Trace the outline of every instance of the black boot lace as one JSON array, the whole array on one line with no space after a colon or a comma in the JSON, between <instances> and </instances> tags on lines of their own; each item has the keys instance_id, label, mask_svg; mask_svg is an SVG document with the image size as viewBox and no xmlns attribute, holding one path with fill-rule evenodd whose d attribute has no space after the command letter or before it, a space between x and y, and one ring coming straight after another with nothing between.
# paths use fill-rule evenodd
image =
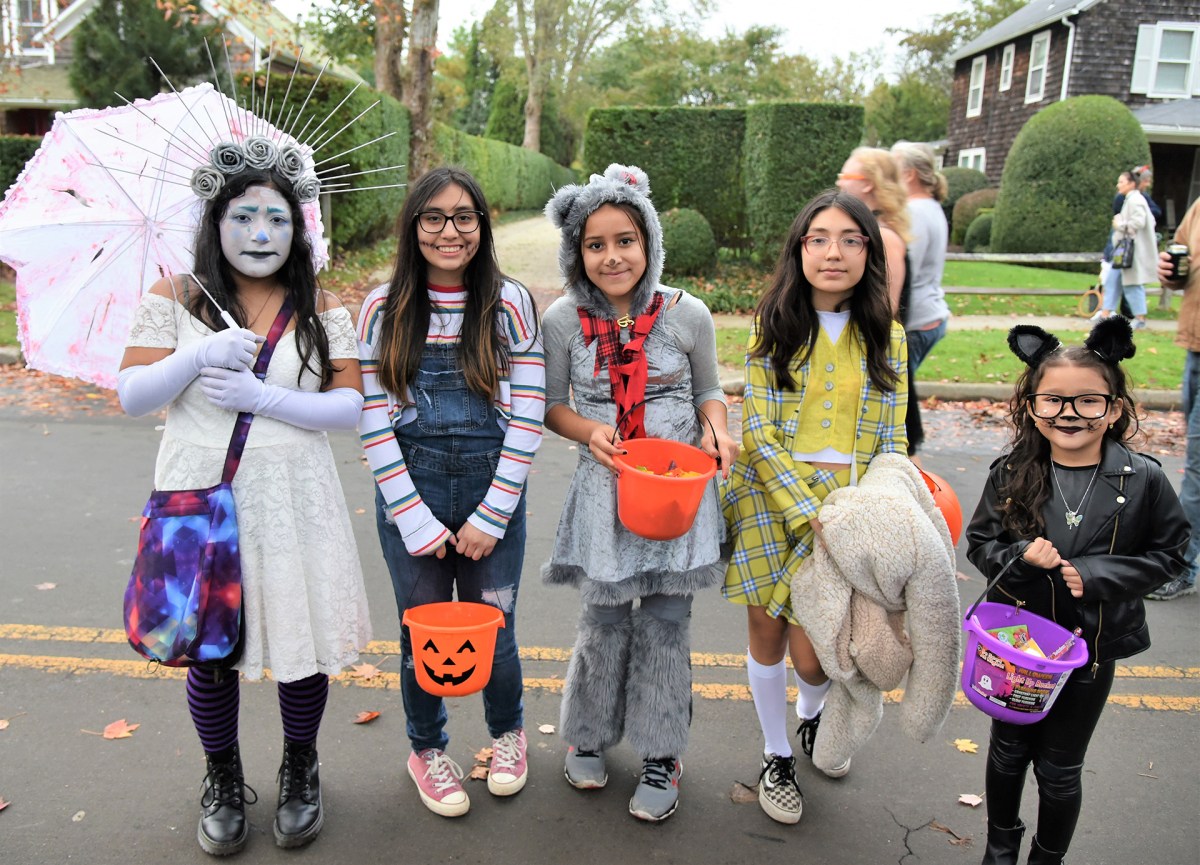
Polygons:
<instances>
[{"instance_id":1,"label":"black boot lace","mask_svg":"<svg viewBox=\"0 0 1200 865\"><path fill-rule=\"evenodd\" d=\"M669 786L676 767L675 758L648 759L644 761L641 780L642 784L665 790Z\"/></svg>"},{"instance_id":2,"label":"black boot lace","mask_svg":"<svg viewBox=\"0 0 1200 865\"><path fill-rule=\"evenodd\" d=\"M312 748L294 749L289 748L285 750L278 777L280 792L279 801L281 805L296 796L309 805L316 804L318 796L312 784L311 761Z\"/></svg>"},{"instance_id":3,"label":"black boot lace","mask_svg":"<svg viewBox=\"0 0 1200 865\"><path fill-rule=\"evenodd\" d=\"M216 808L228 805L238 810L244 810L244 804L253 804L257 802L257 792L245 782L239 763L235 760L226 762L211 762L207 773L202 782L203 791L201 805L203 809Z\"/></svg>"}]
</instances>

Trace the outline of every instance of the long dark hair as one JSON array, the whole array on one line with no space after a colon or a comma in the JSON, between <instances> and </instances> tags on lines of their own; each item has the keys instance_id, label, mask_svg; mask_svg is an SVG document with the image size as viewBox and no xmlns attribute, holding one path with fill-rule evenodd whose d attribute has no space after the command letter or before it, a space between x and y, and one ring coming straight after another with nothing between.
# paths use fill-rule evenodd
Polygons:
<instances>
[{"instance_id":1,"label":"long dark hair","mask_svg":"<svg viewBox=\"0 0 1200 865\"><path fill-rule=\"evenodd\" d=\"M220 222L225 216L231 201L241 196L252 187L260 186L274 189L287 201L294 230L288 257L275 276L290 296L296 322L297 343L303 368L307 368L320 378L323 386L327 385L337 370L331 362L327 335L317 315L317 299L320 289L312 261L312 249L306 233L304 215L291 183L277 171L248 169L230 177L214 199L207 202L196 239L194 272L219 304L242 326L248 325L248 314L237 292L234 269L223 254L220 237ZM190 299L190 312L214 331L227 327L216 310L201 291Z\"/></svg>"},{"instance_id":2,"label":"long dark hair","mask_svg":"<svg viewBox=\"0 0 1200 865\"><path fill-rule=\"evenodd\" d=\"M868 376L880 391L893 392L900 378L888 362L892 318L887 290L886 255L877 220L866 205L853 196L831 188L811 200L794 220L777 264L771 285L759 301L755 314L758 338L751 352L752 357L769 358L779 388L794 390L796 386L792 371L805 363L813 351L820 326L812 295L813 289L803 272L801 240L818 214L831 207L837 207L853 220L868 238L866 270L848 300L853 333L866 355Z\"/></svg>"},{"instance_id":3,"label":"long dark hair","mask_svg":"<svg viewBox=\"0 0 1200 865\"><path fill-rule=\"evenodd\" d=\"M410 187L396 226L398 241L396 261L384 305L378 349L380 383L391 393L403 394L417 374L428 333L433 307L428 295L427 263L419 248L417 215L425 210L430 200L452 183L458 185L471 198L474 208L482 213L475 236L479 244L464 273L466 296L463 325L458 353L468 388L484 397L493 397L501 374L509 370L510 349L498 330L498 314L504 277L496 260L489 209L482 190L471 174L455 166L432 169Z\"/></svg>"},{"instance_id":4,"label":"long dark hair","mask_svg":"<svg viewBox=\"0 0 1200 865\"><path fill-rule=\"evenodd\" d=\"M1104 434L1105 441L1126 442L1136 434L1138 425L1133 394L1126 372L1120 365L1104 361L1092 350L1082 345L1058 349L1036 366L1026 368L1019 378L1009 408L1009 416L1013 429L1013 448L1006 458L1007 474L998 491L1003 527L1018 537L1031 538L1044 534L1043 507L1052 494L1050 443L1038 429L1026 406L1029 396L1037 392L1046 368L1071 365L1095 371L1104 378L1109 392L1121 400L1121 415Z\"/></svg>"}]
</instances>

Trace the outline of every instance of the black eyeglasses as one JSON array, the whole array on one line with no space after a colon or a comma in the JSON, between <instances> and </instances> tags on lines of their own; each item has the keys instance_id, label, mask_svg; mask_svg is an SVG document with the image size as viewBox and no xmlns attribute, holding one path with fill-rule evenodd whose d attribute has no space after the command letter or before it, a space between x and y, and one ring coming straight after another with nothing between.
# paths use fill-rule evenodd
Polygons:
<instances>
[{"instance_id":1,"label":"black eyeglasses","mask_svg":"<svg viewBox=\"0 0 1200 865\"><path fill-rule=\"evenodd\" d=\"M1059 417L1067 405L1071 405L1073 414L1084 419L1098 419L1106 415L1116 397L1110 394L1092 393L1082 394L1071 397L1049 393L1035 393L1027 396L1026 400L1036 417L1046 419Z\"/></svg>"},{"instance_id":2,"label":"black eyeglasses","mask_svg":"<svg viewBox=\"0 0 1200 865\"><path fill-rule=\"evenodd\" d=\"M416 218L419 226L428 233L437 234L442 232L449 223L453 222L456 231L463 233L472 233L479 228L481 218L484 214L480 211L461 211L451 214L446 214L439 211L429 211L418 213Z\"/></svg>"},{"instance_id":3,"label":"black eyeglasses","mask_svg":"<svg viewBox=\"0 0 1200 865\"><path fill-rule=\"evenodd\" d=\"M869 240L867 236L852 234L840 236L836 241L843 256L858 255L863 253ZM826 254L834 240L826 235L805 235L800 238L805 251L814 256Z\"/></svg>"}]
</instances>

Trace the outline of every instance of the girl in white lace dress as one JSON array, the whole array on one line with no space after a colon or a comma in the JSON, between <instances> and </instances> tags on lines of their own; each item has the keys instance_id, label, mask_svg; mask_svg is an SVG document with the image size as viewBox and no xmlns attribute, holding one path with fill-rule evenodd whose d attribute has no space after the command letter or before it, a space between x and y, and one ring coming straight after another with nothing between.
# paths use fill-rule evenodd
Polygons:
<instances>
[{"instance_id":1,"label":"girl in white lace dress","mask_svg":"<svg viewBox=\"0 0 1200 865\"><path fill-rule=\"evenodd\" d=\"M315 743L328 691L328 678L355 661L371 635L361 567L326 430L355 428L362 408L362 383L352 318L335 297L318 289L300 205L290 183L276 171L247 170L228 179L218 196L207 203L196 243L195 275L241 326L226 328L216 308L190 277L163 279L150 288L139 307L124 356L118 391L125 411L136 417L168 407L155 473L156 490L204 488L219 482L237 412L255 413L233 488L238 520L245 628L241 659L232 671L190 667L187 680L188 705L208 759L198 837L204 851L220 856L242 849L249 833L244 813L244 785L238 745L239 673L258 681L267 665L278 684L285 742L274 833L280 847L300 846L315 838L323 822ZM287 295L295 314L279 340L263 381L250 370L256 353Z\"/></svg>"}]
</instances>

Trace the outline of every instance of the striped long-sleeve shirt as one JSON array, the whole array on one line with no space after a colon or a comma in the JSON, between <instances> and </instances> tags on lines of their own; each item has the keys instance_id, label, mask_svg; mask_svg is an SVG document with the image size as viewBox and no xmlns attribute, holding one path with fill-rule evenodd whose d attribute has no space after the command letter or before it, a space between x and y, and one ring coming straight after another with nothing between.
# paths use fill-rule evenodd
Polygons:
<instances>
[{"instance_id":1,"label":"striped long-sleeve shirt","mask_svg":"<svg viewBox=\"0 0 1200 865\"><path fill-rule=\"evenodd\" d=\"M545 405L545 365L541 334L536 322L536 309L528 292L516 283L505 281L501 294L500 331L507 339L511 356L509 375L502 374L494 401L505 434L497 470L489 491L468 519L469 524L492 536L502 538L526 482L534 454L541 443ZM410 392L401 397L385 391L379 382L377 351L387 285L370 292L362 305L358 333L365 397L359 428L363 448L377 484L411 555L423 555L446 541L457 528L442 525L423 502L410 477L393 428L415 419L417 410ZM466 296L465 289L430 286L429 295L433 308L426 342L451 346L460 340Z\"/></svg>"}]
</instances>

